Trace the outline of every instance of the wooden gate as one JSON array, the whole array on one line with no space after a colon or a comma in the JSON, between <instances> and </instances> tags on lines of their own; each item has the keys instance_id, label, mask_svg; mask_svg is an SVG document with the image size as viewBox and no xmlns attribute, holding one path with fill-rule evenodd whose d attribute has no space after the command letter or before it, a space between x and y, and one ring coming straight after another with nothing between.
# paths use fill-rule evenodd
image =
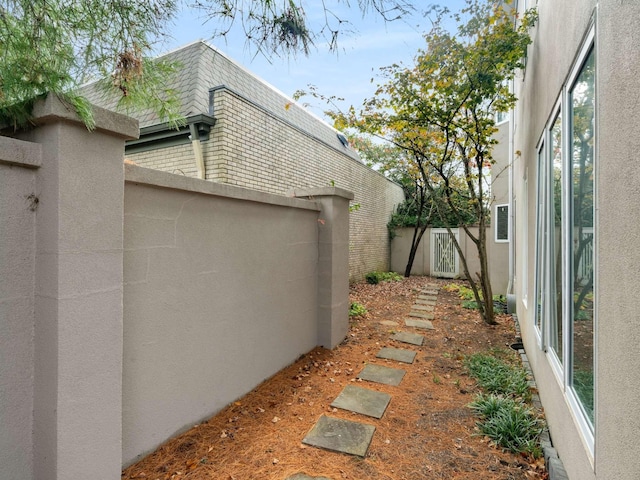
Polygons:
<instances>
[{"instance_id":1,"label":"wooden gate","mask_svg":"<svg viewBox=\"0 0 640 480\"><path fill-rule=\"evenodd\" d=\"M453 278L459 275L459 257L453 241L446 229L431 229L431 244L430 260L431 270L430 275L436 277L442 277ZM459 233L458 229L452 229L457 241L459 238Z\"/></svg>"}]
</instances>

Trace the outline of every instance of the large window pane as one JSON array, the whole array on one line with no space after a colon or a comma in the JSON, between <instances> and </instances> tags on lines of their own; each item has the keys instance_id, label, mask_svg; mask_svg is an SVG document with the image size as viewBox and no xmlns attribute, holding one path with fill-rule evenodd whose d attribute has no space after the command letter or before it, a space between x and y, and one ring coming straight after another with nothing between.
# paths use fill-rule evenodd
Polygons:
<instances>
[{"instance_id":1,"label":"large window pane","mask_svg":"<svg viewBox=\"0 0 640 480\"><path fill-rule=\"evenodd\" d=\"M536 213L537 217L536 243L535 300L535 325L541 332L543 327L542 322L544 311L544 294L545 282L544 280L546 226L545 200L546 192L546 164L545 160L544 143L538 152L537 205Z\"/></svg>"},{"instance_id":2,"label":"large window pane","mask_svg":"<svg viewBox=\"0 0 640 480\"><path fill-rule=\"evenodd\" d=\"M573 295L572 302L572 385L587 415L593 425L593 370L594 318L593 314L594 286L594 195L595 188L594 177L594 131L595 83L594 56L592 51L587 58L570 92L572 148L571 157L572 179L572 230L571 234Z\"/></svg>"},{"instance_id":3,"label":"large window pane","mask_svg":"<svg viewBox=\"0 0 640 480\"><path fill-rule=\"evenodd\" d=\"M552 197L550 201L551 210L550 215L551 226L549 244L552 265L551 269L550 288L552 295L550 313L550 346L556 354L561 364L563 360L563 332L562 311L563 307L562 262L562 199L563 195L562 184L562 123L561 116L559 113L551 127L551 191Z\"/></svg>"}]
</instances>

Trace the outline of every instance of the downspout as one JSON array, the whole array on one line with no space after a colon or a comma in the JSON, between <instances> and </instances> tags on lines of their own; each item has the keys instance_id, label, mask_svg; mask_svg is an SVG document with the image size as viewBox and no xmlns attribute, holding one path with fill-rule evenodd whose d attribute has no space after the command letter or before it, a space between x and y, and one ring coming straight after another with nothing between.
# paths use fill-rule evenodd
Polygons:
<instances>
[{"instance_id":1,"label":"downspout","mask_svg":"<svg viewBox=\"0 0 640 480\"><path fill-rule=\"evenodd\" d=\"M198 129L196 123L189 124L190 132L190 138L192 143L198 175L198 178L202 179L206 179L206 174L204 161L201 142L200 143Z\"/></svg>"},{"instance_id":2,"label":"downspout","mask_svg":"<svg viewBox=\"0 0 640 480\"><path fill-rule=\"evenodd\" d=\"M515 238L514 233L515 217L513 193L514 173L514 164L515 160L514 153L515 113L515 107L509 112L509 150L508 157L510 162L508 180L509 215L508 222L508 234L509 242L508 246L509 264L509 280L506 293L507 303L507 309L508 313L515 313L516 309L515 282ZM512 78L510 88L512 94L515 89L515 80Z\"/></svg>"}]
</instances>

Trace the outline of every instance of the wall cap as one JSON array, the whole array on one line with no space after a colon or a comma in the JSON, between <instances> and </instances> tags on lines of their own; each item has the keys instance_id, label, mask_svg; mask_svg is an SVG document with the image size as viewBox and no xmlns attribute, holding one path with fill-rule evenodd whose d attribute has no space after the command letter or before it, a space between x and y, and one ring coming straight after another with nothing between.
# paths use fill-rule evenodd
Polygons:
<instances>
[{"instance_id":1,"label":"wall cap","mask_svg":"<svg viewBox=\"0 0 640 480\"><path fill-rule=\"evenodd\" d=\"M136 119L99 107L92 105L92 109L97 131L129 140L139 138L139 127ZM33 109L33 117L31 122L36 126L60 121L77 124L84 125L72 107L53 94L49 94L45 99L36 102Z\"/></svg>"},{"instance_id":2,"label":"wall cap","mask_svg":"<svg viewBox=\"0 0 640 480\"><path fill-rule=\"evenodd\" d=\"M293 196L298 197L310 197L331 196L335 196L345 198L349 200L354 200L354 193L345 189L337 187L312 187L310 188L304 188L294 189L292 192Z\"/></svg>"},{"instance_id":3,"label":"wall cap","mask_svg":"<svg viewBox=\"0 0 640 480\"><path fill-rule=\"evenodd\" d=\"M3 136L0 135L0 164L16 165L27 168L40 168L42 161L42 145L35 143L21 140Z\"/></svg>"},{"instance_id":4,"label":"wall cap","mask_svg":"<svg viewBox=\"0 0 640 480\"><path fill-rule=\"evenodd\" d=\"M320 212L321 208L317 202L296 198L288 197L206 180L174 174L130 164L125 164L125 182L150 185L155 187L181 190L239 200L310 210Z\"/></svg>"}]
</instances>

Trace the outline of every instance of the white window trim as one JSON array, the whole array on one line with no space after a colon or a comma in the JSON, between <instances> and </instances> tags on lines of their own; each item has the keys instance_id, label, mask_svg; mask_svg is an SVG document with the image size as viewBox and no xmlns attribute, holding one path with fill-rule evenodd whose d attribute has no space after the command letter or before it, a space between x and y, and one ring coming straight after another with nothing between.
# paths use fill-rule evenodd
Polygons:
<instances>
[{"instance_id":1,"label":"white window trim","mask_svg":"<svg viewBox=\"0 0 640 480\"><path fill-rule=\"evenodd\" d=\"M503 204L496 204L494 210L494 217L495 221L493 222L494 226L494 243L510 243L510 222L511 224L510 215L510 206L507 202ZM507 239L498 239L498 208L505 207L507 208Z\"/></svg>"},{"instance_id":2,"label":"white window trim","mask_svg":"<svg viewBox=\"0 0 640 480\"><path fill-rule=\"evenodd\" d=\"M544 244L540 246L540 235L539 230L540 224L540 217L545 215L544 210L546 203L541 201L540 183L542 178L541 173L541 167L545 169L546 163L546 154L544 147L546 144L546 137L544 132L536 146L536 200L534 257L535 261L534 266L533 304L532 313L534 329L538 342L538 346L542 351L546 351L546 345L544 333L546 329L545 326L545 312L543 311L540 320L539 328L536 321L539 307L538 303L538 293L540 286L542 279L538 274L539 265L541 262L540 254ZM547 303L543 301L543 306Z\"/></svg>"},{"instance_id":3,"label":"white window trim","mask_svg":"<svg viewBox=\"0 0 640 480\"><path fill-rule=\"evenodd\" d=\"M566 327L567 317L566 306L569 302L564 287L569 284L566 277L569 272L566 268L566 262L568 257L566 247L567 228L566 224L567 200L567 195L563 193L561 200L562 222L562 230L563 234L560 243L560 248L562 252L562 298L563 302L562 309L562 359L558 356L556 351L549 347L551 343L550 323L546 329L546 335L547 357L554 373L563 390L566 391L566 371L563 365L567 365L568 350L570 345ZM547 141L547 148L546 153L548 160L548 177L549 185L552 191L548 193L547 201L553 204L553 180L551 174L553 170L553 141L552 134L554 125L558 117L561 116L561 147L562 171L561 183L563 192L568 192L566 181L570 182L571 176L566 174L567 170L565 163L567 148L569 140L565 89L564 88L557 100L545 129L545 134ZM552 275L556 266L552 259L549 259L548 276ZM547 295L555 297L555 292L547 291ZM546 313L550 319L551 311L551 305ZM549 224L553 226L553 218L548 218ZM550 278L546 286L551 286Z\"/></svg>"},{"instance_id":4,"label":"white window trim","mask_svg":"<svg viewBox=\"0 0 640 480\"><path fill-rule=\"evenodd\" d=\"M589 28L561 91L561 95L553 109L536 148L538 167L542 164L545 170L542 176L538 170L536 192L536 244L535 248L536 274L534 285L535 304L537 302L538 286L541 281L543 286L542 297L547 298L556 292L548 291L551 284L548 277L551 273L553 267L546 247L541 250L538 245L540 221L537 214L541 213L548 218L549 192L545 186L542 211L538 212L540 208L540 180L548 182L552 144L551 133L557 115L562 114L562 156L563 166L562 189L562 224L563 232L561 244L562 252L563 285L562 326L563 331L562 360L550 347L550 302L543 302L543 312L540 322L540 332L535 324L535 307L533 315L534 330L538 336L539 347L544 352L559 385L564 394L571 415L580 433L581 440L589 454L591 463L594 461L594 430L597 419L593 425L587 417L581 402L578 398L572 385L573 359L573 328L572 295L567 295L566 286L571 285L572 259L571 230L572 186L570 158L573 150L571 130L572 126L570 94L589 54L596 49L595 40L595 27L593 22ZM594 346L598 344L597 336L598 307L594 304ZM598 143L596 134L594 150L595 160L594 177L596 186L598 172L597 151ZM597 353L594 349L594 392L597 392ZM540 261L545 263L543 272L538 279L537 270ZM593 223L597 226L597 209ZM598 193L596 189L594 201L597 202ZM597 275L593 287L597 289ZM597 246L594 245L594 251L597 256ZM593 414L597 416L597 405ZM596 96L598 79L596 75ZM597 110L595 120L597 129ZM545 256L539 259L539 253ZM594 242L598 242L596 234ZM597 265L597 257L593 262Z\"/></svg>"},{"instance_id":5,"label":"white window trim","mask_svg":"<svg viewBox=\"0 0 640 480\"><path fill-rule=\"evenodd\" d=\"M590 460L593 464L594 450L594 440L595 418L593 425L587 418L571 384L573 368L571 343L573 339L573 321L572 302L566 298L562 317L568 328L565 332L565 344L564 355L566 360L565 365L565 393L573 415L582 435L582 440L588 448L590 455ZM576 81L589 54L596 49L595 40L595 24L593 20L584 38L579 52L575 60L570 73L563 89L565 111L570 112L570 97L569 93ZM597 330L597 305L594 305L594 393L597 392L596 376L597 368L597 358L595 347L598 343L596 336ZM571 239L568 234L571 230L572 220L568 214L563 219L567 234L565 236L565 251L571 252ZM572 255L566 255L567 259L563 259L567 285L571 283L570 274L572 267ZM565 148L570 148L565 152L572 152L571 138L571 118L566 123ZM563 208L569 213L572 200L569 196L565 195ZM597 156L594 162L594 185L598 185L597 170ZM572 191L571 179L566 174L567 180L563 187ZM597 107L597 86L598 78L596 74L595 81L596 100L593 106ZM594 252L597 252L597 235L594 234ZM595 137L594 155L597 155L597 131ZM597 201L597 189L594 189L594 202ZM594 417L597 411L596 405L594 404ZM594 402L597 401L597 395L594 394ZM597 123L597 110L594 114ZM594 281L594 291L597 286Z\"/></svg>"}]
</instances>

